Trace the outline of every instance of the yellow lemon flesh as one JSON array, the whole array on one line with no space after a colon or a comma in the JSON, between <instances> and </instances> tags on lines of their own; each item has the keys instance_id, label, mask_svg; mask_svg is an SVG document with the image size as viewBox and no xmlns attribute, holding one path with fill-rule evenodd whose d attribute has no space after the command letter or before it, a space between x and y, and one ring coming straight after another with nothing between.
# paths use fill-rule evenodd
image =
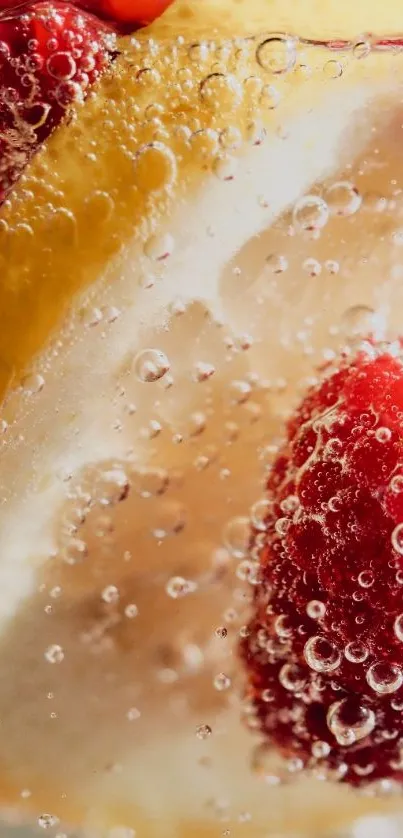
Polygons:
<instances>
[{"instance_id":1,"label":"yellow lemon flesh","mask_svg":"<svg viewBox=\"0 0 403 838\"><path fill-rule=\"evenodd\" d=\"M0 718L4 720L0 742L0 776L4 805L40 818L43 813L84 826L148 835L218 833L270 835L282 829L319 829L392 804L303 778L283 787L299 766L278 766L243 726L236 644L251 596L247 562L248 514L262 498L265 473L289 409L322 360L369 328L395 334L402 295L399 262L401 203L399 189L401 134L399 111L403 73L403 54L377 50L366 31L389 35L398 29L398 5L392 2L368 11L364 3L274 2L177 2L155 26L121 42L121 55L71 122L59 129L33 163L0 215L0 380L4 397L1 418L0 595ZM348 38L352 43L339 51L311 45L302 39Z\"/></svg>"}]
</instances>

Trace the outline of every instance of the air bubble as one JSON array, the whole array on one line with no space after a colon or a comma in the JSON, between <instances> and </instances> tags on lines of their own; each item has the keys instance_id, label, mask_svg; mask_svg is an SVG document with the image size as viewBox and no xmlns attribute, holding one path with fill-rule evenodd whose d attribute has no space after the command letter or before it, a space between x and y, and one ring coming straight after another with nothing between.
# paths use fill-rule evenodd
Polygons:
<instances>
[{"instance_id":1,"label":"air bubble","mask_svg":"<svg viewBox=\"0 0 403 838\"><path fill-rule=\"evenodd\" d=\"M153 192L158 192L173 185L176 179L177 171L177 167L176 158L172 151L164 144L160 142L153 142L139 149L134 160L135 183L138 189L147 194Z\"/></svg>"},{"instance_id":2,"label":"air bubble","mask_svg":"<svg viewBox=\"0 0 403 838\"><path fill-rule=\"evenodd\" d=\"M295 66L297 55L297 43L295 39L291 37L283 35L269 37L258 45L256 52L256 60L263 70L275 74L283 74L289 72Z\"/></svg>"},{"instance_id":3,"label":"air bubble","mask_svg":"<svg viewBox=\"0 0 403 838\"><path fill-rule=\"evenodd\" d=\"M362 202L362 198L356 187L351 183L347 181L339 181L331 185L326 191L325 198L331 214L346 217L353 215L359 210Z\"/></svg>"},{"instance_id":4,"label":"air bubble","mask_svg":"<svg viewBox=\"0 0 403 838\"><path fill-rule=\"evenodd\" d=\"M144 249L145 254L151 261L163 261L171 256L175 246L175 242L173 236L167 232L166 234L154 235L149 238L145 244Z\"/></svg>"},{"instance_id":5,"label":"air bubble","mask_svg":"<svg viewBox=\"0 0 403 838\"><path fill-rule=\"evenodd\" d=\"M269 271L275 274L280 274L284 272L288 269L288 262L287 257L281 254L273 253L266 258L265 265Z\"/></svg>"},{"instance_id":6,"label":"air bubble","mask_svg":"<svg viewBox=\"0 0 403 838\"><path fill-rule=\"evenodd\" d=\"M195 591L197 587L195 583L180 576L176 576L171 578L168 582L166 586L166 594L173 599L177 599L182 598L186 596Z\"/></svg>"},{"instance_id":7,"label":"air bubble","mask_svg":"<svg viewBox=\"0 0 403 838\"><path fill-rule=\"evenodd\" d=\"M43 829L49 829L59 824L59 819L55 814L42 813L38 818L37 822L39 827Z\"/></svg>"},{"instance_id":8,"label":"air bubble","mask_svg":"<svg viewBox=\"0 0 403 838\"><path fill-rule=\"evenodd\" d=\"M403 642L403 614L399 614L396 618L394 622L394 632L397 639L401 642Z\"/></svg>"},{"instance_id":9,"label":"air bubble","mask_svg":"<svg viewBox=\"0 0 403 838\"><path fill-rule=\"evenodd\" d=\"M329 743L320 740L313 743L311 748L312 756L316 759L324 759L329 756L331 749Z\"/></svg>"},{"instance_id":10,"label":"air bubble","mask_svg":"<svg viewBox=\"0 0 403 838\"><path fill-rule=\"evenodd\" d=\"M259 100L262 107L271 110L277 108L281 100L281 96L277 88L272 85L265 85L261 88Z\"/></svg>"},{"instance_id":11,"label":"air bubble","mask_svg":"<svg viewBox=\"0 0 403 838\"><path fill-rule=\"evenodd\" d=\"M46 649L45 654L45 658L49 663L54 664L60 664L64 659L64 651L62 647L57 644L52 644Z\"/></svg>"},{"instance_id":12,"label":"air bubble","mask_svg":"<svg viewBox=\"0 0 403 838\"><path fill-rule=\"evenodd\" d=\"M213 172L220 180L227 181L232 181L236 174L238 162L235 158L227 154L221 154L216 157L213 163Z\"/></svg>"},{"instance_id":13,"label":"air bubble","mask_svg":"<svg viewBox=\"0 0 403 838\"><path fill-rule=\"evenodd\" d=\"M212 728L207 724L200 724L196 729L196 734L197 738L201 740L205 740L211 736L212 732Z\"/></svg>"},{"instance_id":14,"label":"air bubble","mask_svg":"<svg viewBox=\"0 0 403 838\"><path fill-rule=\"evenodd\" d=\"M139 612L138 613L138 608L136 604L132 603L130 603L125 607L124 612L125 616L129 619L133 619L137 617Z\"/></svg>"},{"instance_id":15,"label":"air bubble","mask_svg":"<svg viewBox=\"0 0 403 838\"><path fill-rule=\"evenodd\" d=\"M216 675L213 682L214 686L217 691L225 691L229 689L231 685L231 679L225 673L221 672Z\"/></svg>"},{"instance_id":16,"label":"air bubble","mask_svg":"<svg viewBox=\"0 0 403 838\"><path fill-rule=\"evenodd\" d=\"M282 686L287 690L291 692L300 692L304 687L307 681L306 674L302 668L296 664L285 663L281 668L279 674L279 680Z\"/></svg>"},{"instance_id":17,"label":"air bubble","mask_svg":"<svg viewBox=\"0 0 403 838\"><path fill-rule=\"evenodd\" d=\"M370 307L363 305L357 305L349 308L342 314L342 324L343 330L348 338L356 338L360 336L365 336L372 333L374 331L375 319L375 311Z\"/></svg>"},{"instance_id":18,"label":"air bubble","mask_svg":"<svg viewBox=\"0 0 403 838\"><path fill-rule=\"evenodd\" d=\"M340 746L348 747L360 741L372 733L375 727L376 721L375 713L368 707L353 700L347 699L343 699L333 703L330 707L327 714L327 724L329 729Z\"/></svg>"},{"instance_id":19,"label":"air bubble","mask_svg":"<svg viewBox=\"0 0 403 838\"><path fill-rule=\"evenodd\" d=\"M302 266L303 270L307 273L312 277L316 277L320 275L322 270L322 267L319 261L313 258L308 258L304 260Z\"/></svg>"},{"instance_id":20,"label":"air bubble","mask_svg":"<svg viewBox=\"0 0 403 838\"><path fill-rule=\"evenodd\" d=\"M374 575L372 571L362 571L358 576L358 581L359 585L363 588L370 588L374 583L375 579Z\"/></svg>"},{"instance_id":21,"label":"air bubble","mask_svg":"<svg viewBox=\"0 0 403 838\"><path fill-rule=\"evenodd\" d=\"M393 549L400 555L403 555L403 524L398 524L392 532L391 541Z\"/></svg>"},{"instance_id":22,"label":"air bubble","mask_svg":"<svg viewBox=\"0 0 403 838\"><path fill-rule=\"evenodd\" d=\"M250 522L249 518L239 516L228 521L224 529L223 538L224 544L232 555L236 558L244 558L247 554L249 549L251 533L250 532Z\"/></svg>"},{"instance_id":23,"label":"air bubble","mask_svg":"<svg viewBox=\"0 0 403 838\"><path fill-rule=\"evenodd\" d=\"M221 639L225 639L227 637L228 633L228 632L227 628L223 626L220 626L216 628L215 633L216 636Z\"/></svg>"},{"instance_id":24,"label":"air bubble","mask_svg":"<svg viewBox=\"0 0 403 838\"><path fill-rule=\"evenodd\" d=\"M403 492L403 476L401 475L396 475L391 479L390 484L390 488L393 493L397 495Z\"/></svg>"},{"instance_id":25,"label":"air bubble","mask_svg":"<svg viewBox=\"0 0 403 838\"><path fill-rule=\"evenodd\" d=\"M297 230L311 232L320 230L327 224L329 217L329 209L326 203L321 197L314 195L308 195L300 198L295 204L293 211L293 222Z\"/></svg>"},{"instance_id":26,"label":"air bubble","mask_svg":"<svg viewBox=\"0 0 403 838\"><path fill-rule=\"evenodd\" d=\"M339 667L341 660L341 656L337 648L326 638L319 635L310 638L306 643L304 649L304 656L310 668L319 673L327 673L335 671Z\"/></svg>"},{"instance_id":27,"label":"air bubble","mask_svg":"<svg viewBox=\"0 0 403 838\"><path fill-rule=\"evenodd\" d=\"M120 597L119 589L114 585L109 585L104 588L102 592L101 597L104 602L108 604L114 604L118 602Z\"/></svg>"},{"instance_id":28,"label":"air bubble","mask_svg":"<svg viewBox=\"0 0 403 838\"><path fill-rule=\"evenodd\" d=\"M307 615L314 620L320 620L325 616L326 612L326 605L322 602L318 600L312 600L307 604L306 609Z\"/></svg>"},{"instance_id":29,"label":"air bubble","mask_svg":"<svg viewBox=\"0 0 403 838\"><path fill-rule=\"evenodd\" d=\"M218 73L211 74L204 79L200 86L200 94L202 99L213 111L228 112L232 112L234 108L238 107L242 101L243 95L242 87L236 78L231 74Z\"/></svg>"},{"instance_id":30,"label":"air bubble","mask_svg":"<svg viewBox=\"0 0 403 838\"><path fill-rule=\"evenodd\" d=\"M353 49L353 54L355 59L360 60L367 57L371 51L371 45L370 41L362 40L363 41L358 41L354 44Z\"/></svg>"},{"instance_id":31,"label":"air bubble","mask_svg":"<svg viewBox=\"0 0 403 838\"><path fill-rule=\"evenodd\" d=\"M170 362L164 353L158 349L143 349L136 357L134 363L134 369L139 381L146 383L152 383L162 379L165 374L170 370Z\"/></svg>"},{"instance_id":32,"label":"air bubble","mask_svg":"<svg viewBox=\"0 0 403 838\"><path fill-rule=\"evenodd\" d=\"M204 362L197 362L194 366L193 374L193 378L196 382L201 383L209 379L215 372L215 367L211 364Z\"/></svg>"},{"instance_id":33,"label":"air bubble","mask_svg":"<svg viewBox=\"0 0 403 838\"><path fill-rule=\"evenodd\" d=\"M375 432L375 437L377 441L381 443L385 443L389 442L392 436L392 433L390 429L386 427L379 427Z\"/></svg>"},{"instance_id":34,"label":"air bubble","mask_svg":"<svg viewBox=\"0 0 403 838\"><path fill-rule=\"evenodd\" d=\"M337 60L331 59L324 64L323 70L324 74L327 79L336 79L341 77L343 73L343 67L341 63Z\"/></svg>"},{"instance_id":35,"label":"air bubble","mask_svg":"<svg viewBox=\"0 0 403 838\"><path fill-rule=\"evenodd\" d=\"M135 707L133 707L128 710L126 715L128 720L130 721L134 721L138 720L141 716L141 712Z\"/></svg>"},{"instance_id":36,"label":"air bubble","mask_svg":"<svg viewBox=\"0 0 403 838\"><path fill-rule=\"evenodd\" d=\"M259 530L262 531L266 530L270 519L273 503L267 499L261 499L254 504L251 509L251 522L254 527Z\"/></svg>"},{"instance_id":37,"label":"air bubble","mask_svg":"<svg viewBox=\"0 0 403 838\"><path fill-rule=\"evenodd\" d=\"M366 674L366 679L369 686L379 695L386 695L396 692L403 685L403 675L399 666L385 662L379 661L370 666Z\"/></svg>"}]
</instances>

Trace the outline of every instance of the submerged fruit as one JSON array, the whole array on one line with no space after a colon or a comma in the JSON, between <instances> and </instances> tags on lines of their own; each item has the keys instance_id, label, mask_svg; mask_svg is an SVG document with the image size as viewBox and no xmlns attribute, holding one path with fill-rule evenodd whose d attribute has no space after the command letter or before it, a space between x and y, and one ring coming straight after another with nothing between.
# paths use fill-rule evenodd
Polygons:
<instances>
[{"instance_id":1,"label":"submerged fruit","mask_svg":"<svg viewBox=\"0 0 403 838\"><path fill-rule=\"evenodd\" d=\"M81 100L108 65L116 45L115 35L111 27L65 2L38 2L26 4L0 16L0 201L2 202L34 153L65 116L68 109Z\"/></svg>"},{"instance_id":2,"label":"submerged fruit","mask_svg":"<svg viewBox=\"0 0 403 838\"><path fill-rule=\"evenodd\" d=\"M403 639L402 589L403 579L403 355L401 343L376 345L368 341L352 360L345 356L338 365L326 369L289 422L286 441L278 454L267 479L267 512L263 524L254 534L251 554L260 565L260 583L256 589L254 613L242 650L249 673L251 694L263 734L287 756L300 759L305 766L322 769L325 774L357 785L373 780L402 777Z\"/></svg>"}]
</instances>

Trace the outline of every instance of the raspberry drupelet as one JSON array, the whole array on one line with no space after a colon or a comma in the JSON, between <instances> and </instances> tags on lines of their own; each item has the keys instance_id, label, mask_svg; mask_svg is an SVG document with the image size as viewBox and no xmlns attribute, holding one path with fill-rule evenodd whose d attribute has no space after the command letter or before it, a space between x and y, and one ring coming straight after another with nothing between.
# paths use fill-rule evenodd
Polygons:
<instances>
[{"instance_id":1,"label":"raspberry drupelet","mask_svg":"<svg viewBox=\"0 0 403 838\"><path fill-rule=\"evenodd\" d=\"M255 712L251 724L260 728L265 740L289 758L297 758L299 765L356 786L383 779L402 780L403 772L403 342L377 344L364 342L353 358L346 356L321 372L318 383L310 390L288 423L286 440L278 453L267 478L267 516L259 529L254 529L250 558L260 566L255 590L253 615L240 647L248 673L248 696Z\"/></svg>"}]
</instances>

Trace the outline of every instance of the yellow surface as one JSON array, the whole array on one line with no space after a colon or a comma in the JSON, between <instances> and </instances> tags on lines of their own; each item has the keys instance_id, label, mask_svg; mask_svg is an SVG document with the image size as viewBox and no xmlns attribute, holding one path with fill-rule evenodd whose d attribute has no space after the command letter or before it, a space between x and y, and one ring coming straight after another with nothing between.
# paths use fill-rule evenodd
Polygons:
<instances>
[{"instance_id":1,"label":"yellow surface","mask_svg":"<svg viewBox=\"0 0 403 838\"><path fill-rule=\"evenodd\" d=\"M203 170L214 155L208 140L199 139L199 154L187 141L190 132L209 127L219 130L236 125L244 132L251 119L273 123L273 112L255 98L259 83L272 82L272 75L258 64L255 53L259 40L239 48L226 40L258 31L285 29L317 37L342 35L354 37L364 30L397 31L400 18L398 2L377 3L312 0L240 0L178 1L153 28L140 32L135 48L128 39L121 44L123 54L69 126L58 129L45 148L34 161L0 215L0 393L17 380L49 336L75 292L102 277L108 262L134 234L145 240L156 231L173 202L180 201L204 176ZM378 56L352 63L344 75L343 84L361 75L389 73L388 58ZM200 84L216 71L231 74L230 83L216 84L214 92L200 96ZM318 72L318 79L302 87L307 101L323 93L323 74ZM214 34L215 43L206 60L196 38ZM276 85L298 89L305 77L293 72L287 82L276 77ZM161 144L151 155L135 157L150 140ZM247 88L239 86L250 74L259 78ZM181 43L172 44L176 36L183 35ZM325 61L318 53L314 61Z\"/></svg>"}]
</instances>

